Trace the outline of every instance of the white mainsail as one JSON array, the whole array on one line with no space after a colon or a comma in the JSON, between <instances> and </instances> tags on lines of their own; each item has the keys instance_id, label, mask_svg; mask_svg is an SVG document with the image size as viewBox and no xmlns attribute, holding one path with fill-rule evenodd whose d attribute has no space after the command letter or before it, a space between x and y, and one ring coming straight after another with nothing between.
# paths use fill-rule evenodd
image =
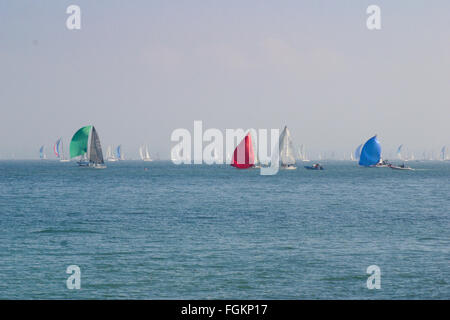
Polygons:
<instances>
[{"instance_id":1,"label":"white mainsail","mask_svg":"<svg viewBox=\"0 0 450 320\"><path fill-rule=\"evenodd\" d=\"M107 147L106 158L107 161L112 162L117 161L117 159L114 154L112 150L113 150L113 145L112 147L111 145Z\"/></svg>"},{"instance_id":2,"label":"white mainsail","mask_svg":"<svg viewBox=\"0 0 450 320\"><path fill-rule=\"evenodd\" d=\"M302 150L301 152L302 156L302 160L303 162L307 162L311 161L307 158L306 147L305 149L304 145L301 146Z\"/></svg>"},{"instance_id":3,"label":"white mainsail","mask_svg":"<svg viewBox=\"0 0 450 320\"><path fill-rule=\"evenodd\" d=\"M293 146L292 140L290 132L287 127L288 126L285 126L280 136L279 141L280 158L281 166L286 167L290 166L294 167L294 166L296 162L294 154L295 150Z\"/></svg>"},{"instance_id":4,"label":"white mainsail","mask_svg":"<svg viewBox=\"0 0 450 320\"><path fill-rule=\"evenodd\" d=\"M141 160L146 161L152 161L152 157L151 159L148 148L148 145L141 145L139 149L139 153Z\"/></svg>"}]
</instances>

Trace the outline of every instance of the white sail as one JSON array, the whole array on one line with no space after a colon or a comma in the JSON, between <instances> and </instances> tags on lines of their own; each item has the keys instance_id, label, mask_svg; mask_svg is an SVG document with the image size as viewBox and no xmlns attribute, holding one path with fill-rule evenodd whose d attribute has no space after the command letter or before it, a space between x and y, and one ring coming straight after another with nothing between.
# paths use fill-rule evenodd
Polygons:
<instances>
[{"instance_id":1,"label":"white sail","mask_svg":"<svg viewBox=\"0 0 450 320\"><path fill-rule=\"evenodd\" d=\"M294 154L295 150L293 146L292 139L289 131L286 125L283 131L280 136L279 143L280 157L280 161L282 166L292 166L296 163Z\"/></svg>"},{"instance_id":2,"label":"white sail","mask_svg":"<svg viewBox=\"0 0 450 320\"><path fill-rule=\"evenodd\" d=\"M111 146L108 146L106 154L106 160L109 162L114 162L118 160L113 150L114 150L114 147L110 145Z\"/></svg>"},{"instance_id":3,"label":"white sail","mask_svg":"<svg viewBox=\"0 0 450 320\"><path fill-rule=\"evenodd\" d=\"M308 162L311 161L307 158L306 147L305 148L303 144L301 147L302 147L302 158L303 162Z\"/></svg>"},{"instance_id":4,"label":"white sail","mask_svg":"<svg viewBox=\"0 0 450 320\"><path fill-rule=\"evenodd\" d=\"M303 145L301 145L298 149L297 154L298 152L298 158L301 162L303 159Z\"/></svg>"},{"instance_id":5,"label":"white sail","mask_svg":"<svg viewBox=\"0 0 450 320\"><path fill-rule=\"evenodd\" d=\"M146 146L141 146L139 150L140 155L141 159L141 160L146 161L152 161L152 157L151 159L148 149L148 145L144 145Z\"/></svg>"}]
</instances>

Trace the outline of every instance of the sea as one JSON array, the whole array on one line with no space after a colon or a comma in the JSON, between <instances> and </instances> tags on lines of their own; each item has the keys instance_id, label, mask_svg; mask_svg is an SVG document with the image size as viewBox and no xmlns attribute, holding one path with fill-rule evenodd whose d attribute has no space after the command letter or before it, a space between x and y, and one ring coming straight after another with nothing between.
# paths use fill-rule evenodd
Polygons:
<instances>
[{"instance_id":1,"label":"sea","mask_svg":"<svg viewBox=\"0 0 450 320\"><path fill-rule=\"evenodd\" d=\"M74 162L31 161L0 161L0 299L352 299L450 299L450 162L409 161L415 171L398 171L387 168L363 168L350 161L323 161L324 171L305 170L304 163L298 163L298 170L284 170L273 176L262 176L258 169L239 170L226 165L176 165L168 161L124 161L109 163L103 170L78 167Z\"/></svg>"}]
</instances>

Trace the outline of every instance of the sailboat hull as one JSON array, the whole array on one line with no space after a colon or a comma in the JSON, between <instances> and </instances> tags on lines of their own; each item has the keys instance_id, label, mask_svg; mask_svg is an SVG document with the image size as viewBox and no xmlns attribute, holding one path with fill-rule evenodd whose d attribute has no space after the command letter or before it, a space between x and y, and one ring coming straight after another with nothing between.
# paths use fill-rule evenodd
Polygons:
<instances>
[{"instance_id":1,"label":"sailboat hull","mask_svg":"<svg viewBox=\"0 0 450 320\"><path fill-rule=\"evenodd\" d=\"M393 165L389 166L391 169L396 170L407 170L412 171L415 169L408 167L404 167L394 166Z\"/></svg>"},{"instance_id":2,"label":"sailboat hull","mask_svg":"<svg viewBox=\"0 0 450 320\"><path fill-rule=\"evenodd\" d=\"M81 167L89 167L89 162L87 161L78 161L77 164Z\"/></svg>"}]
</instances>

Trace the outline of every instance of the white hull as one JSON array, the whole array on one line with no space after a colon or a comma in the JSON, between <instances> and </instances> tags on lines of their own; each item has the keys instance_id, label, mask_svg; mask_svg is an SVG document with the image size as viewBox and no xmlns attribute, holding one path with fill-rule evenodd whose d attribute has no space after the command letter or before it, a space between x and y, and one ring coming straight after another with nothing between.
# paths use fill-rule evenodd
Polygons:
<instances>
[{"instance_id":1,"label":"white hull","mask_svg":"<svg viewBox=\"0 0 450 320\"><path fill-rule=\"evenodd\" d=\"M106 165L91 165L93 166L89 166L95 169L105 169L106 167Z\"/></svg>"},{"instance_id":2,"label":"white hull","mask_svg":"<svg viewBox=\"0 0 450 320\"><path fill-rule=\"evenodd\" d=\"M403 168L403 167L390 166L391 169L396 170L407 170L412 171L415 169L407 167Z\"/></svg>"}]
</instances>

